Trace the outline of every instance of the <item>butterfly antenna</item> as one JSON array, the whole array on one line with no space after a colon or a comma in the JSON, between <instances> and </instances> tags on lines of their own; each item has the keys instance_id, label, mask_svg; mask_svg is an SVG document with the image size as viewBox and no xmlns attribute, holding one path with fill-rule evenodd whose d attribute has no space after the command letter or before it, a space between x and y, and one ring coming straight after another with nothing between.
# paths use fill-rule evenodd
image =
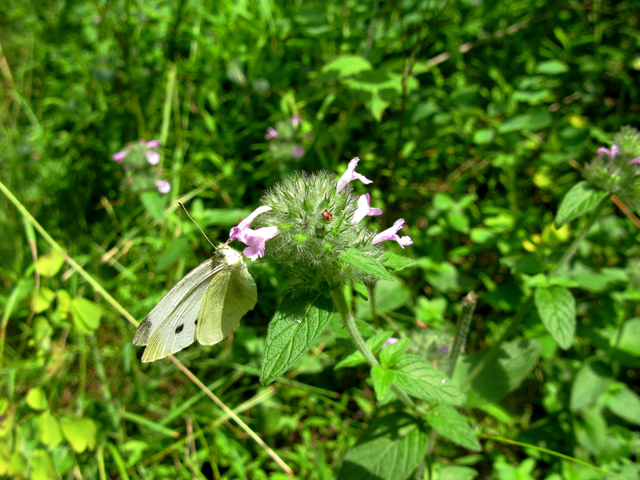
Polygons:
<instances>
[{"instance_id":1,"label":"butterfly antenna","mask_svg":"<svg viewBox=\"0 0 640 480\"><path fill-rule=\"evenodd\" d=\"M196 225L200 230L203 235L211 245L215 250L216 248L207 236L203 230L199 225L191 216L182 202L178 201L178 203L184 210L188 216Z\"/></svg>"}]
</instances>

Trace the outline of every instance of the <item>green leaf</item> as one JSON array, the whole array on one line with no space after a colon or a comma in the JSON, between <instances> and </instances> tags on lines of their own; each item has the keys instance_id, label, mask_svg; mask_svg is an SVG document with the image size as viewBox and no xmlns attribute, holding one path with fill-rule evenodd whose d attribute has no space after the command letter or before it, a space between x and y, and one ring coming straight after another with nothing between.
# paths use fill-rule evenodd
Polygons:
<instances>
[{"instance_id":1,"label":"green leaf","mask_svg":"<svg viewBox=\"0 0 640 480\"><path fill-rule=\"evenodd\" d=\"M36 449L31 456L31 480L58 480L59 476L54 463L49 453L43 449Z\"/></svg>"},{"instance_id":2,"label":"green leaf","mask_svg":"<svg viewBox=\"0 0 640 480\"><path fill-rule=\"evenodd\" d=\"M371 351L375 354L381 349L384 344L394 333L390 331L378 331L366 340L366 344L370 351ZM345 357L334 366L334 370L346 367L354 367L366 363L366 360L360 351L356 350Z\"/></svg>"},{"instance_id":3,"label":"green leaf","mask_svg":"<svg viewBox=\"0 0 640 480\"><path fill-rule=\"evenodd\" d=\"M410 338L402 338L398 342L385 346L380 352L380 360L382 364L385 368L392 368L400 359L403 356L410 344Z\"/></svg>"},{"instance_id":4,"label":"green leaf","mask_svg":"<svg viewBox=\"0 0 640 480\"><path fill-rule=\"evenodd\" d=\"M536 72L541 74L554 75L563 73L568 72L569 68L566 63L555 59L551 60L540 62L536 67Z\"/></svg>"},{"instance_id":5,"label":"green leaf","mask_svg":"<svg viewBox=\"0 0 640 480\"><path fill-rule=\"evenodd\" d=\"M477 476L478 472L472 468L461 466L445 466L439 470L439 480L471 480Z\"/></svg>"},{"instance_id":6,"label":"green leaf","mask_svg":"<svg viewBox=\"0 0 640 480\"><path fill-rule=\"evenodd\" d=\"M91 451L95 448L97 431L95 423L92 419L85 417L78 418L72 417L66 417L62 419L61 424L62 430L65 437L69 442L76 453L83 453L88 447Z\"/></svg>"},{"instance_id":7,"label":"green leaf","mask_svg":"<svg viewBox=\"0 0 640 480\"><path fill-rule=\"evenodd\" d=\"M366 363L366 360L360 351L356 350L342 359L334 366L334 370L336 370L347 367L354 367Z\"/></svg>"},{"instance_id":8,"label":"green leaf","mask_svg":"<svg viewBox=\"0 0 640 480\"><path fill-rule=\"evenodd\" d=\"M413 267L419 264L416 260L390 252L385 252L380 258L380 260L383 264L385 268L395 271L400 271L404 269Z\"/></svg>"},{"instance_id":9,"label":"green leaf","mask_svg":"<svg viewBox=\"0 0 640 480\"><path fill-rule=\"evenodd\" d=\"M481 446L473 430L464 417L452 407L445 405L439 405L427 413L426 418L428 422L439 434L457 444L469 449L476 451L481 451Z\"/></svg>"},{"instance_id":10,"label":"green leaf","mask_svg":"<svg viewBox=\"0 0 640 480\"><path fill-rule=\"evenodd\" d=\"M394 333L390 331L380 331L375 334L366 340L366 344L369 349L375 354L379 353L378 352L386 342Z\"/></svg>"},{"instance_id":11,"label":"green leaf","mask_svg":"<svg viewBox=\"0 0 640 480\"><path fill-rule=\"evenodd\" d=\"M539 315L547 330L556 342L562 349L566 350L572 347L575 334L576 324L576 313L575 300L570 290L562 286L539 287L535 291L534 298L536 307Z\"/></svg>"},{"instance_id":12,"label":"green leaf","mask_svg":"<svg viewBox=\"0 0 640 480\"><path fill-rule=\"evenodd\" d=\"M382 401L385 397L394 381L395 377L395 373L391 370L385 369L379 365L375 365L371 370L371 375L374 388L377 397L379 401Z\"/></svg>"},{"instance_id":13,"label":"green leaf","mask_svg":"<svg viewBox=\"0 0 640 480\"><path fill-rule=\"evenodd\" d=\"M368 301L368 291L366 285L361 282L357 282L352 283L355 290L363 299L363 300Z\"/></svg>"},{"instance_id":14,"label":"green leaf","mask_svg":"<svg viewBox=\"0 0 640 480\"><path fill-rule=\"evenodd\" d=\"M31 388L27 394L26 401L29 407L36 411L40 411L45 410L48 406L48 402L45 393L41 387L35 387Z\"/></svg>"},{"instance_id":15,"label":"green leaf","mask_svg":"<svg viewBox=\"0 0 640 480\"><path fill-rule=\"evenodd\" d=\"M633 318L625 322L622 328L617 348L630 354L636 356L640 356L640 318Z\"/></svg>"},{"instance_id":16,"label":"green leaf","mask_svg":"<svg viewBox=\"0 0 640 480\"><path fill-rule=\"evenodd\" d=\"M39 437L41 442L51 449L59 445L63 439L60 424L56 418L51 414L49 410L45 410L38 418L39 430Z\"/></svg>"},{"instance_id":17,"label":"green leaf","mask_svg":"<svg viewBox=\"0 0 640 480\"><path fill-rule=\"evenodd\" d=\"M465 392L467 396L466 407L477 406L498 401L520 385L522 381L533 369L537 363L540 354L541 346L536 340L506 342L500 349L498 356L486 364L479 374L473 379ZM463 357L459 362L454 375L454 382L460 385L481 361L489 350L485 349L468 356Z\"/></svg>"},{"instance_id":18,"label":"green leaf","mask_svg":"<svg viewBox=\"0 0 640 480\"><path fill-rule=\"evenodd\" d=\"M586 181L581 181L570 189L564 197L556 215L555 222L556 228L560 228L565 224L593 210L602 199L608 195L608 193L593 187Z\"/></svg>"},{"instance_id":19,"label":"green leaf","mask_svg":"<svg viewBox=\"0 0 640 480\"><path fill-rule=\"evenodd\" d=\"M610 367L604 363L599 361L593 361L583 365L577 373L573 381L570 398L570 408L574 412L594 404L599 396L604 392L612 382L612 373Z\"/></svg>"},{"instance_id":20,"label":"green leaf","mask_svg":"<svg viewBox=\"0 0 640 480\"><path fill-rule=\"evenodd\" d=\"M406 393L415 397L443 404L452 405L464 405L465 397L451 381L443 373L426 360L414 355L405 355L396 364L393 369L396 375L395 384Z\"/></svg>"},{"instance_id":21,"label":"green leaf","mask_svg":"<svg viewBox=\"0 0 640 480\"><path fill-rule=\"evenodd\" d=\"M612 413L632 424L636 425L640 425L640 396L623 384L619 382L613 392L609 394L605 402L606 405Z\"/></svg>"},{"instance_id":22,"label":"green leaf","mask_svg":"<svg viewBox=\"0 0 640 480\"><path fill-rule=\"evenodd\" d=\"M164 220L164 200L158 192L154 191L148 191L140 194L140 198L144 206L147 213L151 219L160 222Z\"/></svg>"},{"instance_id":23,"label":"green leaf","mask_svg":"<svg viewBox=\"0 0 640 480\"><path fill-rule=\"evenodd\" d=\"M180 237L173 239L159 258L154 271L156 274L166 270L177 260L184 255L188 248L190 242L188 236L180 236Z\"/></svg>"},{"instance_id":24,"label":"green leaf","mask_svg":"<svg viewBox=\"0 0 640 480\"><path fill-rule=\"evenodd\" d=\"M86 334L92 334L100 325L100 320L102 313L102 308L98 305L82 297L78 297L72 300L72 308L74 324L80 331Z\"/></svg>"},{"instance_id":25,"label":"green leaf","mask_svg":"<svg viewBox=\"0 0 640 480\"><path fill-rule=\"evenodd\" d=\"M322 73L332 75L338 78L345 78L365 71L372 70L372 66L370 62L358 55L345 55L337 58L325 65L322 69Z\"/></svg>"},{"instance_id":26,"label":"green leaf","mask_svg":"<svg viewBox=\"0 0 640 480\"><path fill-rule=\"evenodd\" d=\"M64 259L62 255L55 250L50 253L38 256L37 267L38 274L44 277L52 277L57 274L60 269L64 263Z\"/></svg>"},{"instance_id":27,"label":"green leaf","mask_svg":"<svg viewBox=\"0 0 640 480\"><path fill-rule=\"evenodd\" d=\"M263 385L269 384L296 364L309 349L323 331L334 311L333 302L318 292L311 295L294 297L290 294L285 297L269 325L260 371L260 380Z\"/></svg>"},{"instance_id":28,"label":"green leaf","mask_svg":"<svg viewBox=\"0 0 640 480\"><path fill-rule=\"evenodd\" d=\"M337 476L337 480L406 480L419 465L424 457L428 441L428 434L423 426L412 417L401 413L396 413L374 421L369 426L363 433L354 446L346 455Z\"/></svg>"},{"instance_id":29,"label":"green leaf","mask_svg":"<svg viewBox=\"0 0 640 480\"><path fill-rule=\"evenodd\" d=\"M522 130L528 130L533 132L538 131L551 125L553 119L546 109L540 108L536 108L527 112L527 113L515 116L503 123L498 129L500 133L507 133Z\"/></svg>"},{"instance_id":30,"label":"green leaf","mask_svg":"<svg viewBox=\"0 0 640 480\"><path fill-rule=\"evenodd\" d=\"M487 144L492 142L495 136L495 131L491 128L483 128L485 129L480 129L474 132L473 138L473 142L478 145L482 145Z\"/></svg>"},{"instance_id":31,"label":"green leaf","mask_svg":"<svg viewBox=\"0 0 640 480\"><path fill-rule=\"evenodd\" d=\"M392 280L393 278L380 262L363 253L356 249L348 249L338 254L338 259L362 271L363 272L376 277L385 279Z\"/></svg>"}]
</instances>

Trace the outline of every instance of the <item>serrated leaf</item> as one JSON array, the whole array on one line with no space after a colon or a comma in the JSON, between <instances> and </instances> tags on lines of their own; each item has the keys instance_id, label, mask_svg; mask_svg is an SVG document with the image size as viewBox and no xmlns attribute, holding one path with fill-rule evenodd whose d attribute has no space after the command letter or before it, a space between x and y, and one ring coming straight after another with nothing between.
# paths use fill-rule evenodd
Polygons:
<instances>
[{"instance_id":1,"label":"serrated leaf","mask_svg":"<svg viewBox=\"0 0 640 480\"><path fill-rule=\"evenodd\" d=\"M607 196L607 192L594 188L586 181L581 181L570 189L564 197L561 203L556 216L555 221L556 228L560 228L567 223L593 210L602 199Z\"/></svg>"},{"instance_id":2,"label":"serrated leaf","mask_svg":"<svg viewBox=\"0 0 640 480\"><path fill-rule=\"evenodd\" d=\"M47 277L52 277L57 274L60 269L64 263L64 259L62 255L55 250L50 253L39 256L37 262L37 269L40 276Z\"/></svg>"},{"instance_id":3,"label":"serrated leaf","mask_svg":"<svg viewBox=\"0 0 640 480\"><path fill-rule=\"evenodd\" d=\"M597 361L584 364L577 373L572 384L570 399L570 408L574 412L594 404L599 396L604 392L613 381L611 368L603 362Z\"/></svg>"},{"instance_id":4,"label":"serrated leaf","mask_svg":"<svg viewBox=\"0 0 640 480\"><path fill-rule=\"evenodd\" d=\"M41 387L35 387L31 388L27 394L26 399L27 405L34 410L39 411L45 410L48 406L48 402L45 393Z\"/></svg>"},{"instance_id":5,"label":"serrated leaf","mask_svg":"<svg viewBox=\"0 0 640 480\"><path fill-rule=\"evenodd\" d=\"M81 332L88 334L92 334L100 325L100 320L102 313L102 308L98 305L83 297L78 297L72 300L72 308L74 324Z\"/></svg>"},{"instance_id":6,"label":"serrated leaf","mask_svg":"<svg viewBox=\"0 0 640 480\"><path fill-rule=\"evenodd\" d=\"M413 417L399 412L373 421L362 434L355 445L346 455L337 476L337 480L406 480L419 465L424 457L428 441L428 433Z\"/></svg>"},{"instance_id":7,"label":"serrated leaf","mask_svg":"<svg viewBox=\"0 0 640 480\"><path fill-rule=\"evenodd\" d=\"M481 451L481 446L473 430L464 417L452 407L445 405L439 405L427 413L426 417L428 422L439 434L457 444L469 449L476 451Z\"/></svg>"},{"instance_id":8,"label":"serrated leaf","mask_svg":"<svg viewBox=\"0 0 640 480\"><path fill-rule=\"evenodd\" d=\"M63 439L60 424L56 418L51 414L49 410L46 410L39 416L38 421L40 441L45 445L51 449L59 445Z\"/></svg>"},{"instance_id":9,"label":"serrated leaf","mask_svg":"<svg viewBox=\"0 0 640 480\"><path fill-rule=\"evenodd\" d=\"M91 451L95 448L97 431L95 423L92 419L85 417L78 418L72 417L67 417L62 419L61 424L62 430L65 437L69 442L76 453L83 453L88 447Z\"/></svg>"},{"instance_id":10,"label":"serrated leaf","mask_svg":"<svg viewBox=\"0 0 640 480\"><path fill-rule=\"evenodd\" d=\"M385 368L392 368L400 359L404 354L409 346L410 342L410 338L404 338L399 340L395 343L388 345L380 351L380 360L382 364Z\"/></svg>"},{"instance_id":11,"label":"serrated leaf","mask_svg":"<svg viewBox=\"0 0 640 480\"><path fill-rule=\"evenodd\" d=\"M379 261L363 253L356 249L348 249L338 254L338 259L345 263L354 267L367 274L384 279L392 280L393 278Z\"/></svg>"},{"instance_id":12,"label":"serrated leaf","mask_svg":"<svg viewBox=\"0 0 640 480\"><path fill-rule=\"evenodd\" d=\"M294 366L310 348L326 326L334 311L333 302L319 293L294 298L290 293L285 297L269 325L260 371L260 380L263 385L267 385Z\"/></svg>"},{"instance_id":13,"label":"serrated leaf","mask_svg":"<svg viewBox=\"0 0 640 480\"><path fill-rule=\"evenodd\" d=\"M380 259L383 264L385 268L390 269L394 271L398 271L418 265L418 261L411 258L405 257L391 252L387 252L382 255Z\"/></svg>"},{"instance_id":14,"label":"serrated leaf","mask_svg":"<svg viewBox=\"0 0 640 480\"><path fill-rule=\"evenodd\" d=\"M619 384L616 389L608 396L605 403L611 412L630 423L636 425L640 425L640 396L623 384Z\"/></svg>"},{"instance_id":15,"label":"serrated leaf","mask_svg":"<svg viewBox=\"0 0 640 480\"><path fill-rule=\"evenodd\" d=\"M375 334L366 340L366 344L369 349L376 355L382 347L393 334L393 332L389 331L380 331Z\"/></svg>"},{"instance_id":16,"label":"serrated leaf","mask_svg":"<svg viewBox=\"0 0 640 480\"><path fill-rule=\"evenodd\" d=\"M533 369L537 363L540 354L541 346L536 340L506 342L500 349L498 356L486 364L479 374L473 379L465 391L467 398L466 407L477 406L498 401L520 385L522 381ZM467 377L482 360L489 350L485 349L463 358L458 362L453 379L456 384L462 384Z\"/></svg>"},{"instance_id":17,"label":"serrated leaf","mask_svg":"<svg viewBox=\"0 0 640 480\"><path fill-rule=\"evenodd\" d=\"M376 366L372 367L371 374L373 384L376 396L380 402L384 399L393 383L395 378L395 373L391 370L386 369L378 365L374 365Z\"/></svg>"},{"instance_id":18,"label":"serrated leaf","mask_svg":"<svg viewBox=\"0 0 640 480\"><path fill-rule=\"evenodd\" d=\"M555 341L562 349L566 350L572 347L575 334L576 324L576 313L575 300L570 290L562 286L555 285L548 287L540 287L535 290L534 298L536 307L539 315L545 327Z\"/></svg>"},{"instance_id":19,"label":"serrated leaf","mask_svg":"<svg viewBox=\"0 0 640 480\"><path fill-rule=\"evenodd\" d=\"M334 367L334 371L339 369L349 367L354 367L366 363L366 360L360 351L356 350L342 359Z\"/></svg>"},{"instance_id":20,"label":"serrated leaf","mask_svg":"<svg viewBox=\"0 0 640 480\"><path fill-rule=\"evenodd\" d=\"M397 362L393 369L395 372L395 384L406 393L412 396L426 400L449 405L464 405L465 397L459 390L444 374L430 363L420 357L413 355L406 355Z\"/></svg>"}]
</instances>

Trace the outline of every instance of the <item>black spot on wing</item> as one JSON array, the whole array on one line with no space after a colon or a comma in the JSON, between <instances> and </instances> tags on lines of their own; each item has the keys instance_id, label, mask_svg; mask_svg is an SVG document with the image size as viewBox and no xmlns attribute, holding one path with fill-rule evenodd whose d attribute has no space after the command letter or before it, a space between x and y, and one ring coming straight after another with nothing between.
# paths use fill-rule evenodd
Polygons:
<instances>
[{"instance_id":1,"label":"black spot on wing","mask_svg":"<svg viewBox=\"0 0 640 480\"><path fill-rule=\"evenodd\" d=\"M151 331L152 323L149 319L145 319L138 327L133 339L133 345L140 346L144 346L148 343Z\"/></svg>"},{"instance_id":2,"label":"black spot on wing","mask_svg":"<svg viewBox=\"0 0 640 480\"><path fill-rule=\"evenodd\" d=\"M184 328L184 324L180 324L182 325L177 326L175 330L175 334L179 334Z\"/></svg>"}]
</instances>

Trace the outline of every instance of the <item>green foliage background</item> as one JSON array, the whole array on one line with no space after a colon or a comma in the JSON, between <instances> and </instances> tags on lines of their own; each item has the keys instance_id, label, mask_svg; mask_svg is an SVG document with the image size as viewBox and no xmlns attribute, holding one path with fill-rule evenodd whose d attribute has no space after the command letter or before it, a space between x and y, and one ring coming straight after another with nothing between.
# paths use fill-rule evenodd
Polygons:
<instances>
[{"instance_id":1,"label":"green foliage background","mask_svg":"<svg viewBox=\"0 0 640 480\"><path fill-rule=\"evenodd\" d=\"M498 0L439 1L141 1L3 0L0 11L1 83L0 179L64 248L137 318L141 320L172 284L212 253L209 245L175 205L180 198L213 241L226 241L229 228L254 208L265 190L294 170L342 172L353 156L362 158L357 171L375 180L371 203L385 212L372 220L384 229L402 216L415 243L402 252L396 244L386 248L418 259L419 267L399 272L395 282L379 282L376 312L354 298L357 318L411 340L411 352L439 361L436 351L450 340L461 297L472 289L480 298L466 350L470 354L493 343L530 289L529 279L557 261L580 220L559 231L551 226L561 198L581 178L580 167L624 125L636 126L640 109L640 1L563 2ZM222 412L166 360L143 366L131 341L135 331L37 238L39 285L36 303L31 229L4 196L0 200L0 303L3 307L2 409L0 471L46 478L88 478L285 478L267 454L224 418ZM515 392L462 410L478 433L506 437L582 459L629 478L638 478L640 341L637 327L640 269L637 227L612 202L566 273L577 301L578 329L571 349L560 350L533 311L515 336L541 342L541 361ZM281 299L287 277L273 264L252 266L260 300L231 341L212 347L191 346L178 357L231 408L241 408L245 420L303 479L334 479L345 454L368 424L395 407L377 402L366 367L332 369L350 348L335 321L297 367L269 387L261 387L257 377L268 323ZM415 473L468 476L470 470L441 468L470 466L483 478L602 478L602 474L536 450L484 440L480 453L445 440L436 442L434 464ZM172 185L171 193L145 200L122 187L123 169L110 156L140 138L162 138L162 174ZM295 114L301 116L306 154L298 159L274 154L265 131Z\"/></svg>"}]
</instances>

